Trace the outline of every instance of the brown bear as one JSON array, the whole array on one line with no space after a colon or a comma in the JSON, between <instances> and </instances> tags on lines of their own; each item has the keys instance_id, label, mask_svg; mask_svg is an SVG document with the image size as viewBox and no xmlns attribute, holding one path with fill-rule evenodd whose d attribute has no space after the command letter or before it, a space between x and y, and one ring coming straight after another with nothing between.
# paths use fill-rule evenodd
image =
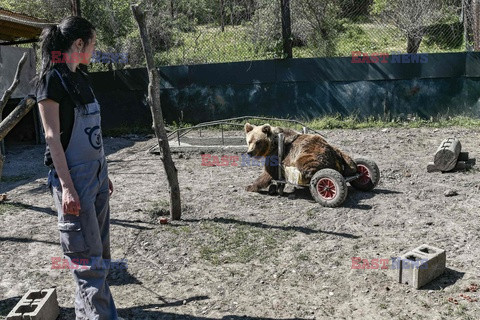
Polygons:
<instances>
[{"instance_id":1,"label":"brown bear","mask_svg":"<svg viewBox=\"0 0 480 320\"><path fill-rule=\"evenodd\" d=\"M267 124L257 126L246 123L244 127L246 135L246 140L248 147L247 154L252 157L267 157L278 156L278 133L284 133L284 157L282 163L283 166L293 166L297 168L305 179L310 180L317 171L321 169L328 168L335 169L345 176L353 175L357 173L357 165L350 157L335 147L327 143L327 141L319 135L315 134L305 134L286 128L274 127ZM273 179L278 179L278 168L274 162L265 161L264 171L252 184L246 187L246 191L257 192L261 189L268 187Z\"/></svg>"}]
</instances>

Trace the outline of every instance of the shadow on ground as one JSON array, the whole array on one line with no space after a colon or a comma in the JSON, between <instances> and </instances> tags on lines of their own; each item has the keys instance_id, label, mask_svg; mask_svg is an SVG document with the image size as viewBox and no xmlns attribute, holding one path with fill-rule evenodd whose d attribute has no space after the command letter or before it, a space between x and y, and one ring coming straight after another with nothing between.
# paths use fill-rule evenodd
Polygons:
<instances>
[{"instance_id":1,"label":"shadow on ground","mask_svg":"<svg viewBox=\"0 0 480 320\"><path fill-rule=\"evenodd\" d=\"M207 218L203 219L182 219L182 221L187 222L191 222L195 223L197 222L208 221L217 223L230 224L234 224L254 227L268 229L275 229L285 231L293 231L302 233L307 234L316 234L320 233L327 234L349 238L357 239L359 236L354 235L347 233L341 233L329 231L317 230L306 227L298 226L278 226L266 224L258 222L251 222L243 221L235 219L227 218Z\"/></svg>"}]
</instances>

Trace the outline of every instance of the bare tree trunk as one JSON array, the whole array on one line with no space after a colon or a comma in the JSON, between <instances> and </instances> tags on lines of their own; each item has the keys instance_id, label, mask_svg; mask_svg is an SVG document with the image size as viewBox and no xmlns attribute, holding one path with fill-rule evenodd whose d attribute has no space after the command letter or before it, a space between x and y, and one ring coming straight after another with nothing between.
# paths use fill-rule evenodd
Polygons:
<instances>
[{"instance_id":1,"label":"bare tree trunk","mask_svg":"<svg viewBox=\"0 0 480 320\"><path fill-rule=\"evenodd\" d=\"M407 36L407 53L417 53L421 43L422 39L422 37L414 36Z\"/></svg>"},{"instance_id":2,"label":"bare tree trunk","mask_svg":"<svg viewBox=\"0 0 480 320\"><path fill-rule=\"evenodd\" d=\"M172 21L175 17L174 4L174 0L170 0L170 9Z\"/></svg>"},{"instance_id":3,"label":"bare tree trunk","mask_svg":"<svg viewBox=\"0 0 480 320\"><path fill-rule=\"evenodd\" d=\"M224 0L219 0L220 2L220 16L221 32L224 32L225 30L225 21Z\"/></svg>"},{"instance_id":4,"label":"bare tree trunk","mask_svg":"<svg viewBox=\"0 0 480 320\"><path fill-rule=\"evenodd\" d=\"M472 0L472 6L471 11L472 9L473 27L473 35L474 47L474 51L480 51L480 0Z\"/></svg>"},{"instance_id":5,"label":"bare tree trunk","mask_svg":"<svg viewBox=\"0 0 480 320\"><path fill-rule=\"evenodd\" d=\"M470 10L471 8L471 4L472 0L462 0L462 18L464 30L464 34L465 48L466 51L472 51L472 47L471 44L473 43L472 34L472 22Z\"/></svg>"},{"instance_id":6,"label":"bare tree trunk","mask_svg":"<svg viewBox=\"0 0 480 320\"><path fill-rule=\"evenodd\" d=\"M232 28L234 25L234 7L235 5L233 0L230 0L230 17Z\"/></svg>"},{"instance_id":7,"label":"bare tree trunk","mask_svg":"<svg viewBox=\"0 0 480 320\"><path fill-rule=\"evenodd\" d=\"M75 16L81 16L81 5L80 0L71 0L72 15Z\"/></svg>"},{"instance_id":8,"label":"bare tree trunk","mask_svg":"<svg viewBox=\"0 0 480 320\"><path fill-rule=\"evenodd\" d=\"M181 202L177 171L171 156L168 140L163 119L160 101L160 79L158 71L154 65L153 55L145 23L145 15L138 5L131 5L132 11L139 28L143 48L146 59L149 78L148 95L148 100L152 114L154 130L157 138L159 146L162 151L162 160L169 184L170 200L170 211L172 220L181 220Z\"/></svg>"},{"instance_id":9,"label":"bare tree trunk","mask_svg":"<svg viewBox=\"0 0 480 320\"><path fill-rule=\"evenodd\" d=\"M292 48L292 44L291 19L290 4L290 0L281 0L281 13L282 27L283 47L283 51L286 58L293 58Z\"/></svg>"}]
</instances>

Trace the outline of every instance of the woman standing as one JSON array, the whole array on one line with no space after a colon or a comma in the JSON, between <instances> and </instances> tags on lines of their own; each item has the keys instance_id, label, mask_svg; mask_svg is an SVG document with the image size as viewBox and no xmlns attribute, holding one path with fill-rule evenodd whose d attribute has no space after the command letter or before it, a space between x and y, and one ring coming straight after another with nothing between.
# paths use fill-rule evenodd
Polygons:
<instances>
[{"instance_id":1,"label":"woman standing","mask_svg":"<svg viewBox=\"0 0 480 320\"><path fill-rule=\"evenodd\" d=\"M75 310L76 319L119 320L116 309L106 278L108 273L110 258L109 226L110 220L109 197L113 191L112 183L108 177L107 164L104 152L101 133L100 107L91 88L87 75L78 68L79 64L88 64L93 53L96 40L95 27L85 19L73 16L64 19L60 24L43 30L42 35L42 67L37 84L37 100L46 138L45 164L51 168L48 178L48 182L58 213L58 226L62 249L69 262L76 284Z\"/></svg>"}]
</instances>

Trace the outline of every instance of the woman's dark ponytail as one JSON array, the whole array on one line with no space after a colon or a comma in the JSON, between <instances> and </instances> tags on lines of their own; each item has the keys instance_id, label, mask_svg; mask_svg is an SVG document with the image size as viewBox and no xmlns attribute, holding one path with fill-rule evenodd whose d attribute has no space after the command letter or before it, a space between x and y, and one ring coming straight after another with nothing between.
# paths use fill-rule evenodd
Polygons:
<instances>
[{"instance_id":1,"label":"woman's dark ponytail","mask_svg":"<svg viewBox=\"0 0 480 320\"><path fill-rule=\"evenodd\" d=\"M96 28L87 20L77 16L71 16L62 20L59 25L53 25L43 29L40 37L41 43L41 58L42 64L40 72L37 79L37 87L44 80L45 76L55 63L53 61L52 56L52 52L59 52L63 53L68 51L76 39L81 38L86 46L93 37L93 33Z\"/></svg>"}]
</instances>

